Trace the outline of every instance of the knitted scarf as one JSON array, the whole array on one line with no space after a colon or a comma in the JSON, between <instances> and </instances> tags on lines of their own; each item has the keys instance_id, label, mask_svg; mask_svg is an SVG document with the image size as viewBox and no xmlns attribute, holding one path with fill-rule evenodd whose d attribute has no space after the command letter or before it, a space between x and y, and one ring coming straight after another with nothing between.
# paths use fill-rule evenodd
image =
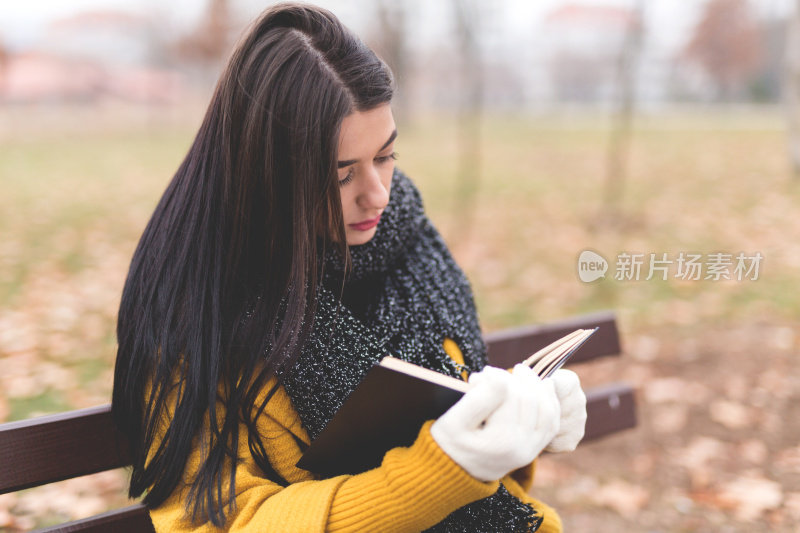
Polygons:
<instances>
[{"instance_id":1,"label":"knitted scarf","mask_svg":"<svg viewBox=\"0 0 800 533\"><path fill-rule=\"evenodd\" d=\"M310 437L316 438L371 367L387 354L458 378L461 369L444 351L443 342L446 337L453 339L462 350L468 370L479 370L486 365L486 347L483 341L470 285L462 270L457 266L438 232L424 213L421 196L411 180L398 171L393 174L389 201L373 238L365 244L350 247L353 269L345 280L342 300L338 296L343 283L344 262L337 250L326 252L324 278L318 290L318 309L310 338L303 347L296 365L283 383ZM458 509L428 531L437 532L536 532L542 520L532 507L513 496L502 485L494 495Z\"/></svg>"}]
</instances>

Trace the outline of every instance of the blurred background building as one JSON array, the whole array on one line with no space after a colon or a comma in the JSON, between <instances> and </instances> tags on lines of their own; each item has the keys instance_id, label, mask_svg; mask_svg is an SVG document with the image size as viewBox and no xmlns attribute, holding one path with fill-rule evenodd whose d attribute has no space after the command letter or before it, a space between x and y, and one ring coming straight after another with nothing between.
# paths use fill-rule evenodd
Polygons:
<instances>
[{"instance_id":1,"label":"blurred background building","mask_svg":"<svg viewBox=\"0 0 800 533\"><path fill-rule=\"evenodd\" d=\"M624 53L635 53L636 61L632 64L636 101L651 107L676 102L778 102L791 3L785 0L633 1L504 0L493 2L461 0L435 2L403 1L330 0L322 2L378 49L396 71L404 102L419 110L457 105L465 93L465 71L480 71L481 103L488 108L541 109L563 104L600 105L612 103L620 94L620 61ZM4 3L0 8L0 102L6 105L69 102L89 102L110 99L158 105L184 103L189 95L208 95L222 63L242 29L267 3L246 0L186 0L162 5L150 0L86 0L68 3L40 0L26 3Z\"/></svg>"}]
</instances>

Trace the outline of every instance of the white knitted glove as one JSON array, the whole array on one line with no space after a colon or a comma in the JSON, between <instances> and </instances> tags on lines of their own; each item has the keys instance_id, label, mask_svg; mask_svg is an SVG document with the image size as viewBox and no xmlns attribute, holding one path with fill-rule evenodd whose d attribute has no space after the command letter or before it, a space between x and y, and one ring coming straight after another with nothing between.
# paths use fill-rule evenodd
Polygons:
<instances>
[{"instance_id":1,"label":"white knitted glove","mask_svg":"<svg viewBox=\"0 0 800 533\"><path fill-rule=\"evenodd\" d=\"M555 391L560 403L560 428L554 439L547 445L546 450L550 452L562 452L573 451L584 436L587 417L586 404L586 397L581 387L579 378L573 371L565 369L559 369L549 378L544 381L552 381L555 386Z\"/></svg>"},{"instance_id":2,"label":"white knitted glove","mask_svg":"<svg viewBox=\"0 0 800 533\"><path fill-rule=\"evenodd\" d=\"M472 386L466 394L431 426L431 435L443 451L473 477L482 481L491 481L499 479L509 472L526 465L533 461L558 432L560 409L553 382L549 380L541 380L530 368L519 364L512 373L493 367L487 367L482 371L471 375L469 381Z\"/></svg>"}]
</instances>

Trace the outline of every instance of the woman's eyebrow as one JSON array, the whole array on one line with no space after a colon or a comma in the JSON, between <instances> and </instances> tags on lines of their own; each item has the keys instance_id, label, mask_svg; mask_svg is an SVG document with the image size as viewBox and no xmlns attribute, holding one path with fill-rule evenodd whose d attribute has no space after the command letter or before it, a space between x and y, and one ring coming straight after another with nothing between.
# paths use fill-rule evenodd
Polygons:
<instances>
[{"instance_id":1,"label":"woman's eyebrow","mask_svg":"<svg viewBox=\"0 0 800 533\"><path fill-rule=\"evenodd\" d=\"M396 138L398 133L396 128L391 134L388 139L378 151L380 152L390 145ZM346 160L342 161L337 161L337 168L341 169L342 168L352 165L358 162L358 160Z\"/></svg>"}]
</instances>

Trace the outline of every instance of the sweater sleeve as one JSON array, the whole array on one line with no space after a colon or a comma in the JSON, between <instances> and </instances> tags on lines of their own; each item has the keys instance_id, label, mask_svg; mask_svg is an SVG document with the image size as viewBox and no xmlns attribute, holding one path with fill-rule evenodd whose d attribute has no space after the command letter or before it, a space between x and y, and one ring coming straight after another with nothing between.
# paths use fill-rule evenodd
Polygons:
<instances>
[{"instance_id":1,"label":"sweater sleeve","mask_svg":"<svg viewBox=\"0 0 800 533\"><path fill-rule=\"evenodd\" d=\"M406 448L396 448L387 452L380 466L362 474L317 480L308 472L297 468L295 464L301 455L295 436L306 442L308 438L285 392L280 388L268 405L268 410L258 421L259 430L273 468L290 483L287 487L282 487L264 478L248 450L246 426L242 425L239 438L239 462L236 473L235 508L228 513L227 532L267 531L296 532L352 532L363 531L410 532L423 530L436 524L457 508L493 494L499 486L498 482L486 483L474 479L443 453L430 435L431 422L425 423L414 444ZM184 481L162 505L149 512L157 532L219 532L210 524L192 524L185 512L189 482L201 463L201 447L197 446L187 464Z\"/></svg>"},{"instance_id":2,"label":"sweater sleeve","mask_svg":"<svg viewBox=\"0 0 800 533\"><path fill-rule=\"evenodd\" d=\"M505 477L502 481L507 490L523 502L531 504L536 511L544 518L538 533L562 533L563 529L561 518L553 508L541 501L532 497L517 481L512 473Z\"/></svg>"},{"instance_id":3,"label":"sweater sleeve","mask_svg":"<svg viewBox=\"0 0 800 533\"><path fill-rule=\"evenodd\" d=\"M396 448L387 453L381 467L345 480L337 492L328 520L328 531L419 531L435 525L453 511L476 500L492 495L499 486L498 482L483 483L475 479L449 458L438 446L430 435L431 420L424 425L416 442L409 448Z\"/></svg>"}]
</instances>

